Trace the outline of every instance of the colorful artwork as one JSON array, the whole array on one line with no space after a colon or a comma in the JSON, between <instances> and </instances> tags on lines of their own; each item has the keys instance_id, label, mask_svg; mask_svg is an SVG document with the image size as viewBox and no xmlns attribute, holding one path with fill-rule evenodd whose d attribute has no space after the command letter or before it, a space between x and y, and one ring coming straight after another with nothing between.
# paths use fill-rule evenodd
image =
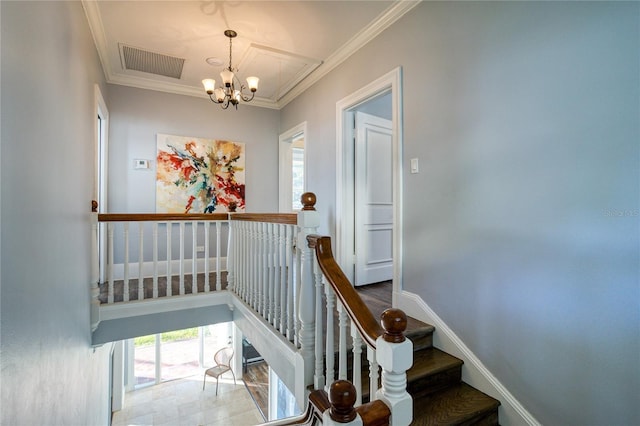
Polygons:
<instances>
[{"instance_id":1,"label":"colorful artwork","mask_svg":"<svg viewBox=\"0 0 640 426\"><path fill-rule=\"evenodd\" d=\"M157 134L157 143L156 213L193 213L240 212L245 210L245 165L244 144L228 141L185 137L162 134Z\"/></svg>"}]
</instances>

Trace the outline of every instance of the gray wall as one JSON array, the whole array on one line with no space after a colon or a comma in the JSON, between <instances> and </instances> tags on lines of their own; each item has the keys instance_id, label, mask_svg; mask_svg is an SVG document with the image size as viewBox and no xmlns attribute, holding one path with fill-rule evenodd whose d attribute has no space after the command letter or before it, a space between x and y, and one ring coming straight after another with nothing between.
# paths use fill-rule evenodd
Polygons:
<instances>
[{"instance_id":1,"label":"gray wall","mask_svg":"<svg viewBox=\"0 0 640 426\"><path fill-rule=\"evenodd\" d=\"M90 291L90 229L89 216L94 176L94 84L104 81L81 2L19 2L1 1L1 196L2 229L1 234L1 423L8 425L73 424L92 425L106 424L108 420L108 347L99 348L94 352L91 346L89 309Z\"/></svg>"},{"instance_id":2,"label":"gray wall","mask_svg":"<svg viewBox=\"0 0 640 426\"><path fill-rule=\"evenodd\" d=\"M544 425L638 424L640 384L639 227L639 12L640 4L617 2L424 2L281 111L281 128L286 129L308 120L309 190L316 192L321 213L331 215L335 205L335 102L396 67L403 66L404 106L404 289L420 295L527 409ZM420 157L420 174L408 174L409 158ZM324 225L332 234L334 222L331 217Z\"/></svg>"},{"instance_id":3,"label":"gray wall","mask_svg":"<svg viewBox=\"0 0 640 426\"><path fill-rule=\"evenodd\" d=\"M246 153L246 212L273 212L278 210L278 111L241 104L237 110L232 109L224 110L207 100L115 85L109 85L109 109L110 117L109 154L108 211L113 213L126 212L155 212L155 178L157 145L156 138L157 133L229 140L245 143ZM133 170L133 159L149 159L151 167L147 170Z\"/></svg>"}]
</instances>

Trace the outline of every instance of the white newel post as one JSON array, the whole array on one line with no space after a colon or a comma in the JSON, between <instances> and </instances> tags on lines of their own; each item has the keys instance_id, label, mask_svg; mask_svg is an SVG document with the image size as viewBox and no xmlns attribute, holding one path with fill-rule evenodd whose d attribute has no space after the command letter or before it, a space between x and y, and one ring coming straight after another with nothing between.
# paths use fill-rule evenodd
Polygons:
<instances>
[{"instance_id":1,"label":"white newel post","mask_svg":"<svg viewBox=\"0 0 640 426\"><path fill-rule=\"evenodd\" d=\"M314 347L315 335L315 285L312 250L309 246L307 240L307 235L316 234L319 224L319 215L314 206L316 201L315 195L311 193L304 193L301 198L303 209L298 213L297 222L299 229L297 240L298 251L300 255L301 273L301 284L297 302L299 319L301 324L298 336L300 348L296 354L295 361L296 372L295 383L295 397L300 408L304 409L307 396L307 387L314 383L315 351ZM301 370L305 374L300 374Z\"/></svg>"},{"instance_id":2,"label":"white newel post","mask_svg":"<svg viewBox=\"0 0 640 426\"><path fill-rule=\"evenodd\" d=\"M406 372L413 364L413 346L411 341L405 338L403 333L406 328L407 321L406 316L400 309L387 309L382 315L381 320L385 333L376 340L377 358L378 363L382 368L381 387L377 392L377 398L386 403L391 412L390 426L405 426L410 424L412 420L413 404L412 399L406 388L407 383Z\"/></svg>"}]
</instances>

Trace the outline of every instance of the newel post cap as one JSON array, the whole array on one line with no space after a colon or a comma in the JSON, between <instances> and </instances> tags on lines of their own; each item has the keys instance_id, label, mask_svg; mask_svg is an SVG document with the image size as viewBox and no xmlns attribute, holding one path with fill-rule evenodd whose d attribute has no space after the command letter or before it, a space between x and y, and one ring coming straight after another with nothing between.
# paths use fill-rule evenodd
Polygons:
<instances>
[{"instance_id":1,"label":"newel post cap","mask_svg":"<svg viewBox=\"0 0 640 426\"><path fill-rule=\"evenodd\" d=\"M401 310L392 308L385 310L381 316L381 326L385 330L384 334L377 339L376 343L378 363L385 370L396 374L405 372L413 365L413 344L410 339L406 339L404 335L407 324L407 318L405 313Z\"/></svg>"},{"instance_id":2,"label":"newel post cap","mask_svg":"<svg viewBox=\"0 0 640 426\"><path fill-rule=\"evenodd\" d=\"M323 413L323 425L339 425L360 426L363 424L362 419L358 415L354 407L356 400L356 390L352 383L346 380L337 380L331 384L329 391L329 400L332 406Z\"/></svg>"},{"instance_id":3,"label":"newel post cap","mask_svg":"<svg viewBox=\"0 0 640 426\"><path fill-rule=\"evenodd\" d=\"M301 195L301 203L303 204L303 208L298 212L297 219L297 223L299 227L304 228L315 228L319 227L320 223L320 218L319 213L315 210L316 197L314 193L310 192L307 192ZM302 241L303 246L307 242Z\"/></svg>"}]
</instances>

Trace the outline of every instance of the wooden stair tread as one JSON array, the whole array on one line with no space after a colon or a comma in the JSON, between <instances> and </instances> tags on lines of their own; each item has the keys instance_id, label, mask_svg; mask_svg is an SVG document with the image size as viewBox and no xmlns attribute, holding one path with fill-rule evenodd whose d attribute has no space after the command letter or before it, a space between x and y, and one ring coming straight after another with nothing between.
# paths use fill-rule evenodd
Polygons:
<instances>
[{"instance_id":1,"label":"wooden stair tread","mask_svg":"<svg viewBox=\"0 0 640 426\"><path fill-rule=\"evenodd\" d=\"M434 394L414 398L414 417L412 425L427 425L431 426L442 425L497 425L497 410L500 402L463 382L457 385L440 391Z\"/></svg>"},{"instance_id":2,"label":"wooden stair tread","mask_svg":"<svg viewBox=\"0 0 640 426\"><path fill-rule=\"evenodd\" d=\"M428 348L418 351L414 351L414 358L412 367L407 372L407 379L409 383L423 377L429 376L453 369L459 369L464 362L458 358L451 355L436 348Z\"/></svg>"}]
</instances>

